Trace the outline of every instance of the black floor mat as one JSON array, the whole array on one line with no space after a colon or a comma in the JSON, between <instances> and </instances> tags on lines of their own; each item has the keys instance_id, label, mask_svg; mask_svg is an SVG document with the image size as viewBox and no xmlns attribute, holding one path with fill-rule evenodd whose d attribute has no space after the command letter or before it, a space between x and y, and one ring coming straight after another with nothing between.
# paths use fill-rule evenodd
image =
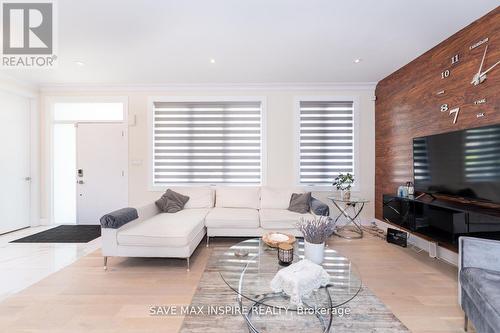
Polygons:
<instances>
[{"instance_id":1,"label":"black floor mat","mask_svg":"<svg viewBox=\"0 0 500 333\"><path fill-rule=\"evenodd\" d=\"M12 243L86 243L101 236L101 229L100 225L62 225L57 227L41 232L22 238L9 242Z\"/></svg>"}]
</instances>

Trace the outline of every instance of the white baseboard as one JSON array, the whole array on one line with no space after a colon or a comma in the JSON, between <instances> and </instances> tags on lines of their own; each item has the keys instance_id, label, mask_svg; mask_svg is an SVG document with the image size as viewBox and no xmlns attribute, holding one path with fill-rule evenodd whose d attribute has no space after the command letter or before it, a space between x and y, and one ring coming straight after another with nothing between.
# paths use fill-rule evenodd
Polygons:
<instances>
[{"instance_id":1,"label":"white baseboard","mask_svg":"<svg viewBox=\"0 0 500 333\"><path fill-rule=\"evenodd\" d=\"M455 266L458 266L458 254L454 252L440 246L437 246L436 253L436 258L444 261ZM413 234L409 233L408 243L414 246L419 248L428 253L431 257L432 251L433 242L424 239ZM378 227L386 231L388 227L395 229L405 231L393 225L377 219L371 220L376 223Z\"/></svg>"}]
</instances>

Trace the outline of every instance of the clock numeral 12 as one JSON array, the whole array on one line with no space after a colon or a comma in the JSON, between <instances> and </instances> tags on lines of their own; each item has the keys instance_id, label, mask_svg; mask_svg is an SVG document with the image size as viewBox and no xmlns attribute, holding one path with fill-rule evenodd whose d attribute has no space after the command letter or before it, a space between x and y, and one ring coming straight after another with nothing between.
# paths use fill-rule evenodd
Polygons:
<instances>
[{"instance_id":1,"label":"clock numeral 12","mask_svg":"<svg viewBox=\"0 0 500 333\"><path fill-rule=\"evenodd\" d=\"M443 79L449 77L450 73L450 71L448 70L446 70L441 73L441 78Z\"/></svg>"},{"instance_id":2,"label":"clock numeral 12","mask_svg":"<svg viewBox=\"0 0 500 333\"><path fill-rule=\"evenodd\" d=\"M454 55L451 59L451 63L452 65L458 62L459 60L459 54Z\"/></svg>"}]
</instances>

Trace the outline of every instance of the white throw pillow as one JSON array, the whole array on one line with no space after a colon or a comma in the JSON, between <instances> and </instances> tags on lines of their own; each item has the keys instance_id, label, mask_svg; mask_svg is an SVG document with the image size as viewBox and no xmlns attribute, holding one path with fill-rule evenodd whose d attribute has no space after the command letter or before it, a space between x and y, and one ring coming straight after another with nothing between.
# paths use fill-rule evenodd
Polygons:
<instances>
[{"instance_id":1,"label":"white throw pillow","mask_svg":"<svg viewBox=\"0 0 500 333\"><path fill-rule=\"evenodd\" d=\"M239 187L237 188L226 187L222 188L218 188L216 191L216 207L231 208L246 208L259 209L260 203L260 188L256 187Z\"/></svg>"},{"instance_id":2,"label":"white throw pillow","mask_svg":"<svg viewBox=\"0 0 500 333\"><path fill-rule=\"evenodd\" d=\"M268 209L288 209L290 202L291 197L293 193L303 193L303 190L298 188L283 188L261 187L261 208Z\"/></svg>"},{"instance_id":3,"label":"white throw pillow","mask_svg":"<svg viewBox=\"0 0 500 333\"><path fill-rule=\"evenodd\" d=\"M214 208L214 190L208 187L174 187L170 189L184 195L189 196L189 199L183 209L200 208Z\"/></svg>"}]
</instances>

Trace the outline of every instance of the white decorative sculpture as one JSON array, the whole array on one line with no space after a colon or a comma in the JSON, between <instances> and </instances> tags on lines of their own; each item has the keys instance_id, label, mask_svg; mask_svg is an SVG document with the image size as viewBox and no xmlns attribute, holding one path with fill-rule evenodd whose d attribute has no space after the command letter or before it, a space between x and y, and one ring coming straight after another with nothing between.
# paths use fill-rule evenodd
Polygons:
<instances>
[{"instance_id":1,"label":"white decorative sculpture","mask_svg":"<svg viewBox=\"0 0 500 333\"><path fill-rule=\"evenodd\" d=\"M307 297L315 290L325 286L330 282L330 275L324 270L322 266L316 264L307 259L304 259L300 261L280 270L276 275L271 282L271 289L275 292L283 292L290 296L290 302L295 305L302 306L302 299Z\"/></svg>"}]
</instances>

